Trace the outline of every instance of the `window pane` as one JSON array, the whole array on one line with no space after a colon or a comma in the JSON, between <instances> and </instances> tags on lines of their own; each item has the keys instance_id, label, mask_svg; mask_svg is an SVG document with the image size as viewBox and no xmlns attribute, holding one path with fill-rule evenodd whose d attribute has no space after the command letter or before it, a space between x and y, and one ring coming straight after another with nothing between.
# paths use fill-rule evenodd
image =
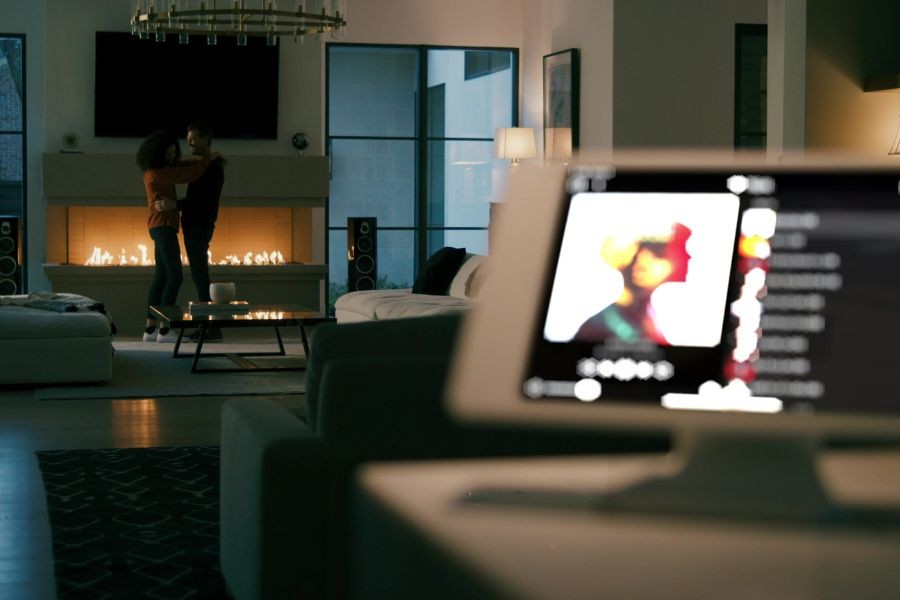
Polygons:
<instances>
[{"instance_id":1,"label":"window pane","mask_svg":"<svg viewBox=\"0 0 900 600\"><path fill-rule=\"evenodd\" d=\"M0 182L8 182L12 181L19 182L22 180L22 134L0 134Z\"/></svg>"},{"instance_id":2,"label":"window pane","mask_svg":"<svg viewBox=\"0 0 900 600\"><path fill-rule=\"evenodd\" d=\"M467 252L477 254L488 255L488 230L429 230L428 239L428 254L429 256L441 248L447 246L459 248L465 248Z\"/></svg>"},{"instance_id":3,"label":"window pane","mask_svg":"<svg viewBox=\"0 0 900 600\"><path fill-rule=\"evenodd\" d=\"M377 217L379 227L412 227L415 223L416 178L415 173L415 141L364 140L333 140L331 145L332 171L329 206L329 227L346 227L347 217Z\"/></svg>"},{"instance_id":4,"label":"window pane","mask_svg":"<svg viewBox=\"0 0 900 600\"><path fill-rule=\"evenodd\" d=\"M378 289L397 288L411 288L415 279L415 234L413 230L379 230L377 238L377 260L378 280L377 285Z\"/></svg>"},{"instance_id":5,"label":"window pane","mask_svg":"<svg viewBox=\"0 0 900 600\"><path fill-rule=\"evenodd\" d=\"M416 135L417 114L416 105L418 85L418 51L413 48L388 48L329 46L329 132L331 136L366 136L411 137Z\"/></svg>"},{"instance_id":6,"label":"window pane","mask_svg":"<svg viewBox=\"0 0 900 600\"><path fill-rule=\"evenodd\" d=\"M21 216L23 193L22 150L22 134L0 135L0 214Z\"/></svg>"},{"instance_id":7,"label":"window pane","mask_svg":"<svg viewBox=\"0 0 900 600\"><path fill-rule=\"evenodd\" d=\"M21 100L22 80L22 40L18 38L0 37L0 131L20 131L24 128L22 118L23 112Z\"/></svg>"},{"instance_id":8,"label":"window pane","mask_svg":"<svg viewBox=\"0 0 900 600\"><path fill-rule=\"evenodd\" d=\"M482 227L488 224L489 204L502 187L508 172L508 166L505 161L492 159L492 142L452 142L434 141L428 143L428 226L463 227Z\"/></svg>"},{"instance_id":9,"label":"window pane","mask_svg":"<svg viewBox=\"0 0 900 600\"><path fill-rule=\"evenodd\" d=\"M513 79L515 64L513 53L509 51L474 51L453 49L453 50L428 50L428 136L433 137L458 137L493 138L495 128L513 126Z\"/></svg>"}]
</instances>

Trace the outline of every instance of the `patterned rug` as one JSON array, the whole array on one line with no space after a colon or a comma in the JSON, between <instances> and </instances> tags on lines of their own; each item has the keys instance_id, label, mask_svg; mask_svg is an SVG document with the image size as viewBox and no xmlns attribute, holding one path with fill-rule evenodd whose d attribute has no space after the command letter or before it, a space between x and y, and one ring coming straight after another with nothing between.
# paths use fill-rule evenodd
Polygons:
<instances>
[{"instance_id":1,"label":"patterned rug","mask_svg":"<svg viewBox=\"0 0 900 600\"><path fill-rule=\"evenodd\" d=\"M46 451L36 452L46 491L52 535L58 598L89 598L93 600L132 598L149 598L162 600L227 598L224 581L219 570L218 529L219 447L170 447L158 448Z\"/></svg>"}]
</instances>

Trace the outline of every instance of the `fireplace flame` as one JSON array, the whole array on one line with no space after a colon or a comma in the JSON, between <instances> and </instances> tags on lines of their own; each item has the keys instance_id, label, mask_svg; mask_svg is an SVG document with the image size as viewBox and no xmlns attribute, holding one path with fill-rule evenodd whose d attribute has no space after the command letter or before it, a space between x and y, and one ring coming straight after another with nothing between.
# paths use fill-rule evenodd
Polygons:
<instances>
[{"instance_id":1,"label":"fireplace flame","mask_svg":"<svg viewBox=\"0 0 900 600\"><path fill-rule=\"evenodd\" d=\"M123 247L117 256L96 245L84 266L153 266L156 262L150 258L147 245L143 244L137 244L140 255L129 255ZM242 255L230 254L217 261L214 260L211 251L207 252L209 264L250 266L257 265L279 265L286 264L283 254L276 249L269 252L264 251L257 253L249 251ZM181 262L184 266L189 264L186 256L181 255Z\"/></svg>"},{"instance_id":2,"label":"fireplace flame","mask_svg":"<svg viewBox=\"0 0 900 600\"><path fill-rule=\"evenodd\" d=\"M242 257L235 255L227 255L224 260L218 262L217 264L236 265L243 265L247 266L256 265L262 265L285 264L285 259L280 251L275 250L270 253L264 252L257 254L250 252L246 252Z\"/></svg>"},{"instance_id":3,"label":"fireplace flame","mask_svg":"<svg viewBox=\"0 0 900 600\"><path fill-rule=\"evenodd\" d=\"M110 266L114 265L123 266L147 266L155 264L148 258L147 246L143 244L138 244L138 248L140 252L140 257L133 255L129 256L123 247L117 257L112 253L97 246L93 247L92 253L88 259L84 264L88 266Z\"/></svg>"}]
</instances>

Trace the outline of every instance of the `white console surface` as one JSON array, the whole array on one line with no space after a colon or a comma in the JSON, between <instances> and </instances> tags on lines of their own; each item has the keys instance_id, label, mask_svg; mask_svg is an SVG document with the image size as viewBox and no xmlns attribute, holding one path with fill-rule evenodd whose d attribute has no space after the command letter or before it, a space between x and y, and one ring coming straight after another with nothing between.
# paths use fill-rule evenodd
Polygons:
<instances>
[{"instance_id":1,"label":"white console surface","mask_svg":"<svg viewBox=\"0 0 900 600\"><path fill-rule=\"evenodd\" d=\"M896 598L900 583L900 452L832 451L821 456L818 469L831 499L838 505L893 511L890 520L851 525L842 522L744 519L578 508L580 500L618 489L671 470L671 463L657 457L602 458L592 457L460 461L368 466L359 477L366 496L437 552L499 597L536 599L653 598ZM510 492L505 500L472 502L472 492L486 499L485 490Z\"/></svg>"}]
</instances>

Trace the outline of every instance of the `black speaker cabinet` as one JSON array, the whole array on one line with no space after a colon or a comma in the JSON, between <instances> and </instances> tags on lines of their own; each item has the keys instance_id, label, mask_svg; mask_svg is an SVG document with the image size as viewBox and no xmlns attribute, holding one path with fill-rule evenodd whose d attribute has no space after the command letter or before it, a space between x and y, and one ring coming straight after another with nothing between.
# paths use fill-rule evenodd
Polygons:
<instances>
[{"instance_id":1,"label":"black speaker cabinet","mask_svg":"<svg viewBox=\"0 0 900 600\"><path fill-rule=\"evenodd\" d=\"M16 216L0 216L0 295L10 295L20 293L21 269L20 262L19 233L19 221Z\"/></svg>"},{"instance_id":2,"label":"black speaker cabinet","mask_svg":"<svg viewBox=\"0 0 900 600\"><path fill-rule=\"evenodd\" d=\"M370 290L375 289L377 278L377 221L375 217L348 217L348 291Z\"/></svg>"}]
</instances>

